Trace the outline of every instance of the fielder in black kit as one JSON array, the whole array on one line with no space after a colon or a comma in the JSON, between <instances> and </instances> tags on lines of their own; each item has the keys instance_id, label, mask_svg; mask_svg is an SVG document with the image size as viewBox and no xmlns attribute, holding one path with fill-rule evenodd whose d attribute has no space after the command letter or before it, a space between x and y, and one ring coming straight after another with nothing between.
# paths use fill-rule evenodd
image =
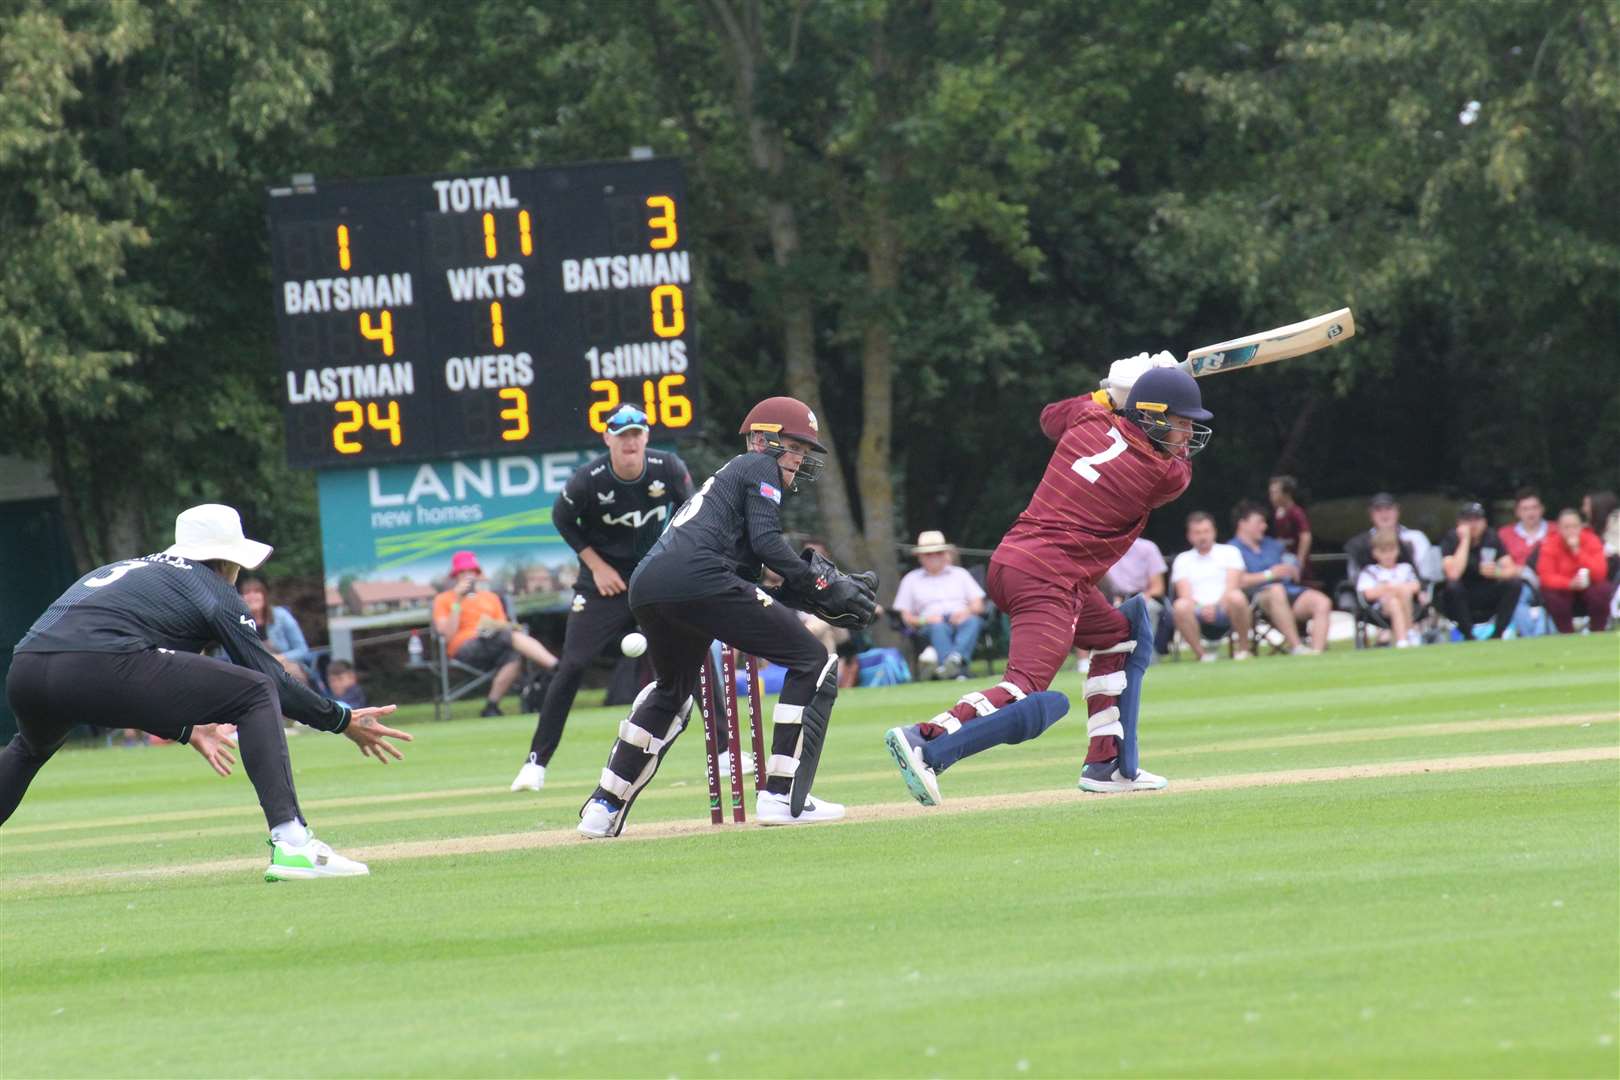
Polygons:
<instances>
[{"instance_id":1,"label":"fielder in black kit","mask_svg":"<svg viewBox=\"0 0 1620 1080\"><path fill-rule=\"evenodd\" d=\"M715 639L785 667L788 672L772 716L773 729L767 789L759 793L755 819L763 824L785 825L842 819L843 806L809 797L837 690L836 661L789 608L811 611L840 626L865 627L875 615L876 574L845 575L819 554L796 555L782 534L781 503L785 493L816 476L825 461L817 420L809 408L794 398L774 397L755 405L741 427L748 451L731 459L676 513L667 531L637 568L630 582L630 605L647 638L657 680L641 692L621 728L595 791L582 809L579 832L600 839L620 834L629 809L689 720L700 669ZM760 588L761 566L774 570L785 582L777 591Z\"/></svg>"},{"instance_id":2,"label":"fielder in black kit","mask_svg":"<svg viewBox=\"0 0 1620 1080\"><path fill-rule=\"evenodd\" d=\"M572 476L553 506L553 523L564 540L580 555L580 572L567 624L563 654L542 702L528 757L511 786L511 791L540 790L588 664L608 646L636 627L627 583L640 560L652 548L676 509L693 494L693 483L685 463L674 453L647 450L648 420L642 409L626 404L609 417L603 437L610 452L585 463Z\"/></svg>"},{"instance_id":3,"label":"fielder in black kit","mask_svg":"<svg viewBox=\"0 0 1620 1080\"><path fill-rule=\"evenodd\" d=\"M261 642L253 619L233 584L241 568L256 568L272 549L245 537L235 509L207 503L182 512L176 520L175 544L163 552L102 566L81 578L41 615L16 648L5 689L20 730L0 754L0 824L16 809L33 778L78 724L136 728L195 747L216 771L227 776L235 759L216 724L235 724L238 745L271 831L269 881L367 874L366 865L336 854L310 832L298 806L281 714L318 729L347 735L366 756L403 756L386 738L411 738L376 719L394 711L394 705L355 709L320 696L292 679ZM200 655L201 648L222 646L230 663Z\"/></svg>"}]
</instances>

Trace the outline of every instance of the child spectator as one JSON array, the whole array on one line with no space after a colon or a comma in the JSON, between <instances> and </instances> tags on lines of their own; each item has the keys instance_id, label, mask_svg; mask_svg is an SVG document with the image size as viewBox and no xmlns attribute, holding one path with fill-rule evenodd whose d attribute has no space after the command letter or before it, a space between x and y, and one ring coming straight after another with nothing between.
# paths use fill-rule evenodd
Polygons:
<instances>
[{"instance_id":1,"label":"child spectator","mask_svg":"<svg viewBox=\"0 0 1620 1080\"><path fill-rule=\"evenodd\" d=\"M1615 585L1608 578L1608 568L1601 541L1591 529L1584 527L1580 514L1571 507L1560 512L1557 523L1557 535L1542 544L1539 566L1542 596L1548 614L1560 633L1573 633L1574 602L1578 597L1585 606L1591 631L1601 631L1608 626L1610 600Z\"/></svg>"},{"instance_id":2,"label":"child spectator","mask_svg":"<svg viewBox=\"0 0 1620 1080\"><path fill-rule=\"evenodd\" d=\"M260 638L290 676L305 686L311 684L313 654L295 617L287 607L273 605L266 581L256 576L243 576L238 586L238 590L254 620Z\"/></svg>"},{"instance_id":3,"label":"child spectator","mask_svg":"<svg viewBox=\"0 0 1620 1080\"><path fill-rule=\"evenodd\" d=\"M342 660L334 660L327 666L327 675L328 697L355 708L367 707L367 695L358 682L357 674L351 664Z\"/></svg>"},{"instance_id":4,"label":"child spectator","mask_svg":"<svg viewBox=\"0 0 1620 1080\"><path fill-rule=\"evenodd\" d=\"M1273 507L1272 536L1283 544L1285 551L1296 558L1303 578L1309 575L1309 555L1312 545L1311 525L1308 516L1295 499L1298 484L1293 476L1282 475L1271 478L1268 485L1268 497Z\"/></svg>"},{"instance_id":5,"label":"child spectator","mask_svg":"<svg viewBox=\"0 0 1620 1080\"><path fill-rule=\"evenodd\" d=\"M1345 544L1344 550L1348 558L1349 572L1353 580L1361 568L1374 564L1370 548L1371 540L1379 531L1387 529L1395 531L1402 549L1402 561L1408 561L1418 573L1419 581L1434 581L1441 576L1437 553L1433 553L1433 545L1425 534L1400 522L1400 506L1394 495L1387 492L1378 492L1369 500L1368 511L1371 528L1353 537Z\"/></svg>"},{"instance_id":6,"label":"child spectator","mask_svg":"<svg viewBox=\"0 0 1620 1080\"><path fill-rule=\"evenodd\" d=\"M1374 561L1361 570L1356 581L1357 591L1365 603L1380 610L1390 624L1393 640L1397 648L1422 644L1421 634L1412 626L1416 601L1421 591L1421 586L1414 566L1401 560L1401 544L1399 535L1393 528L1377 530L1372 539L1371 552Z\"/></svg>"}]
</instances>

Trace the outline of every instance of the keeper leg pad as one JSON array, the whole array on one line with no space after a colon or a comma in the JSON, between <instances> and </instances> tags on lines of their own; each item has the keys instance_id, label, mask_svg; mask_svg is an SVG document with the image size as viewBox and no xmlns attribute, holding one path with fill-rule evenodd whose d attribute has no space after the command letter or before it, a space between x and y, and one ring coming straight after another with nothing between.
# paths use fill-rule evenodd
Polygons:
<instances>
[{"instance_id":1,"label":"keeper leg pad","mask_svg":"<svg viewBox=\"0 0 1620 1080\"><path fill-rule=\"evenodd\" d=\"M816 681L816 689L809 703L802 707L799 725L799 735L793 756L797 760L792 779L789 808L792 817L800 817L813 784L837 691L837 655L831 655L827 660Z\"/></svg>"}]
</instances>

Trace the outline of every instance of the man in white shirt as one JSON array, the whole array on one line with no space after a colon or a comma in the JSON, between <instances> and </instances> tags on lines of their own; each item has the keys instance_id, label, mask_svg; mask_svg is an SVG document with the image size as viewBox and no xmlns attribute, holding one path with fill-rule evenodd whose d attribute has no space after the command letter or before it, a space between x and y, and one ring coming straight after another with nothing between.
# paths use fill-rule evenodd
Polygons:
<instances>
[{"instance_id":1,"label":"man in white shirt","mask_svg":"<svg viewBox=\"0 0 1620 1080\"><path fill-rule=\"evenodd\" d=\"M1215 653L1205 653L1203 638L1212 633L1217 639L1229 631L1238 635L1232 658L1243 661L1251 656L1246 646L1252 629L1249 603L1239 584L1246 567L1240 552L1229 544L1217 544L1215 522L1207 512L1195 511L1187 518L1187 539L1192 548L1177 555L1171 566L1171 581L1174 592L1173 615L1176 626L1198 660L1215 660Z\"/></svg>"},{"instance_id":2,"label":"man in white shirt","mask_svg":"<svg viewBox=\"0 0 1620 1080\"><path fill-rule=\"evenodd\" d=\"M912 553L922 565L902 578L892 606L907 627L917 631L928 640L938 659L933 678L965 678L965 668L971 658L983 625L985 592L969 572L951 562L950 553L953 549L939 530L921 532Z\"/></svg>"}]
</instances>

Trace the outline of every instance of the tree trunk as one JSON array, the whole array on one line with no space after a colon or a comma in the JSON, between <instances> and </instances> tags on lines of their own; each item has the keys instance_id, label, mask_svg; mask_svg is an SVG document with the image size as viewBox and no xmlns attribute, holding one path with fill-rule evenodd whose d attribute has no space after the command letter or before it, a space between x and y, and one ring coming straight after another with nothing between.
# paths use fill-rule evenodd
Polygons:
<instances>
[{"instance_id":1,"label":"tree trunk","mask_svg":"<svg viewBox=\"0 0 1620 1080\"><path fill-rule=\"evenodd\" d=\"M73 471L71 467L64 424L55 409L51 407L47 423L47 438L50 476L60 498L64 525L78 574L85 574L98 565L91 561L90 549L78 503L72 484Z\"/></svg>"},{"instance_id":2,"label":"tree trunk","mask_svg":"<svg viewBox=\"0 0 1620 1080\"><path fill-rule=\"evenodd\" d=\"M891 596L898 583L899 562L895 545L897 527L892 455L894 346L892 316L901 260L901 244L888 201L890 162L886 160L880 166L879 188L871 203L866 249L871 303L863 333L862 362L863 425L857 463L857 474L863 512L865 540L872 566L879 571L883 596Z\"/></svg>"},{"instance_id":3,"label":"tree trunk","mask_svg":"<svg viewBox=\"0 0 1620 1080\"><path fill-rule=\"evenodd\" d=\"M881 595L891 597L898 584L899 563L895 543L897 537L893 452L894 317L903 251L900 229L893 212L892 196L905 168L902 149L892 140L899 111L895 101L895 76L886 46L885 27L881 20L874 25L869 47L877 108L875 129L883 133L878 149L875 176L866 199L864 230L868 278L862 335L862 431L857 462L857 474L867 549L881 579Z\"/></svg>"},{"instance_id":4,"label":"tree trunk","mask_svg":"<svg viewBox=\"0 0 1620 1080\"><path fill-rule=\"evenodd\" d=\"M724 29L736 69L735 107L748 132L750 160L766 183L765 214L775 265L791 283L791 272L802 243L794 203L779 196L785 156L780 131L768 128L757 112L754 94L757 68L763 57L759 0L736 6L725 0L710 0L710 7ZM821 397L815 351L813 298L806 287L790 283L783 291L781 306L785 374L788 393L805 402L823 421L826 416ZM835 559L846 566L871 566L871 554L856 528L844 477L834 460L815 483L822 524ZM824 429L821 439L831 455L836 452L836 438Z\"/></svg>"}]
</instances>

